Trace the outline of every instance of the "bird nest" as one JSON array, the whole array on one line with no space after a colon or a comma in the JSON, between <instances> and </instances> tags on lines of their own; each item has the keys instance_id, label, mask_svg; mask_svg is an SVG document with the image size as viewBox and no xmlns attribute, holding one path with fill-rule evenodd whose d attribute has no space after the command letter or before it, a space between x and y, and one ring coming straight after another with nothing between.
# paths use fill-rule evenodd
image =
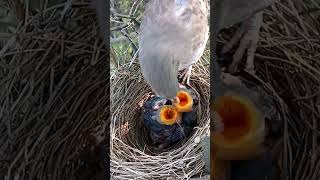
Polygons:
<instances>
[{"instance_id":1,"label":"bird nest","mask_svg":"<svg viewBox=\"0 0 320 180\"><path fill-rule=\"evenodd\" d=\"M39 13L27 14L25 22L21 22L15 34L0 51L0 177L10 180L15 179L61 179L74 179L81 180L95 175L95 163L91 164L92 169L84 167L90 156L84 157L95 143L92 138L102 135L107 131L108 105L109 100L106 75L108 71L106 48L100 39L95 21L95 14L88 3L82 2L72 2L72 4L62 3L49 8L45 8Z\"/></svg>"},{"instance_id":2,"label":"bird nest","mask_svg":"<svg viewBox=\"0 0 320 180\"><path fill-rule=\"evenodd\" d=\"M203 171L204 163L202 159L202 151L200 145L195 142L195 138L203 136L209 133L210 122L209 117L209 93L210 88L209 83L209 64L205 65L200 61L194 68L191 78L191 86L196 93L199 100L198 106L196 108L198 125L187 140L179 142L163 152L159 152L154 150L149 136L149 132L143 124L142 105L152 93L150 87L144 80L138 65L133 65L130 69L126 65L118 69L114 76L111 79L111 145L111 173L113 178L118 179L163 179L170 178L179 179L188 178L200 173Z\"/></svg>"}]
</instances>

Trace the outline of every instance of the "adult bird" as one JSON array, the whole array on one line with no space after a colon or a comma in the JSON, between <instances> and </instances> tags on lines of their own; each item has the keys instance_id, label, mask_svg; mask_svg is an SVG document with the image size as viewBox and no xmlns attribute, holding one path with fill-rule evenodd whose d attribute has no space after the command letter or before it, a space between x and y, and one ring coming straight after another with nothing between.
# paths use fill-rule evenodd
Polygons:
<instances>
[{"instance_id":1,"label":"adult bird","mask_svg":"<svg viewBox=\"0 0 320 180\"><path fill-rule=\"evenodd\" d=\"M193 64L200 59L205 49L208 38L209 27L208 26L208 3L204 0L150 0L146 5L144 16L140 27L139 46L139 59L142 73L145 79L151 87L154 92L159 96L170 99L174 99L179 90L179 86L177 77L179 71L183 71L181 78L184 83L189 84L190 77Z\"/></svg>"},{"instance_id":2,"label":"adult bird","mask_svg":"<svg viewBox=\"0 0 320 180\"><path fill-rule=\"evenodd\" d=\"M139 56L141 71L145 79L157 95L166 98L174 98L179 89L177 77L179 71L183 71L181 78L183 83L190 85L190 77L192 69L192 65L198 61L203 54L208 40L208 34L209 30L208 23L208 10L209 8L207 0L150 0L146 5L144 17L140 28L139 45L140 47ZM255 50L259 30L262 20L262 15L259 11L271 4L272 0L266 0L260 1L252 0L247 1L225 0L215 0L213 8L214 20L218 20L213 28L213 35L216 36L217 32L221 29L243 21L242 25L234 37L224 49L226 51L241 37L242 37L240 46L234 56L234 60L229 69L234 72L246 48L249 48L247 64L247 68L253 68L253 54ZM253 1L255 7L251 8ZM214 18L218 15L221 19Z\"/></svg>"}]
</instances>

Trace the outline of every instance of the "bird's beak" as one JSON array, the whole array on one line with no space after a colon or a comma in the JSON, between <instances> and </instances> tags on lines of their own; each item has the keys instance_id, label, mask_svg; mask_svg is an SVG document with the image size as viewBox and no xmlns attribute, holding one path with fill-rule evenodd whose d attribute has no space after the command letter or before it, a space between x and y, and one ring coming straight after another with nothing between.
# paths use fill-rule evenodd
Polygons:
<instances>
[{"instance_id":1,"label":"bird's beak","mask_svg":"<svg viewBox=\"0 0 320 180\"><path fill-rule=\"evenodd\" d=\"M260 152L261 148L261 143L264 139L263 132L264 134L264 122L261 114L256 108L254 104L248 99L239 95L226 95L217 99L215 106L216 111L220 116L224 127L222 132L214 132L212 137L216 152L217 156L220 158L231 160L240 160L248 158L248 156L254 155L256 152Z\"/></svg>"},{"instance_id":2,"label":"bird's beak","mask_svg":"<svg viewBox=\"0 0 320 180\"><path fill-rule=\"evenodd\" d=\"M176 123L180 123L182 116L183 115L179 112L177 110L174 106L170 105L163 105L165 106L161 107L159 115L160 117L160 122L163 124L168 125L172 125Z\"/></svg>"},{"instance_id":3,"label":"bird's beak","mask_svg":"<svg viewBox=\"0 0 320 180\"><path fill-rule=\"evenodd\" d=\"M174 104L177 109L177 111L182 112L188 112L192 111L193 101L193 99L191 95L188 91L182 90L181 90L177 93L176 98L177 99L176 102Z\"/></svg>"}]
</instances>

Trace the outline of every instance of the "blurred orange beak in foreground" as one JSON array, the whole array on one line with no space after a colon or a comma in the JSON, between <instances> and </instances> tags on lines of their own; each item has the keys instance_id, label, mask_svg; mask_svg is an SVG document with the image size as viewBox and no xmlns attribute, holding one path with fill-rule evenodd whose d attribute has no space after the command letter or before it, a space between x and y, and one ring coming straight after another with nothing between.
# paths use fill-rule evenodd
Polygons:
<instances>
[{"instance_id":1,"label":"blurred orange beak in foreground","mask_svg":"<svg viewBox=\"0 0 320 180\"><path fill-rule=\"evenodd\" d=\"M168 125L172 125L177 122L181 121L182 115L181 113L177 111L177 108L171 105L164 105L160 110L160 115L159 113L160 119L160 120L163 124Z\"/></svg>"},{"instance_id":2,"label":"blurred orange beak in foreground","mask_svg":"<svg viewBox=\"0 0 320 180\"><path fill-rule=\"evenodd\" d=\"M215 109L220 116L221 117L224 128L223 132L214 132L212 138L214 147L215 154L217 159L226 160L246 160L263 152L264 130L264 124L263 117L259 110L255 106L250 99L236 94L227 94L217 99L215 106Z\"/></svg>"},{"instance_id":3,"label":"blurred orange beak in foreground","mask_svg":"<svg viewBox=\"0 0 320 180\"><path fill-rule=\"evenodd\" d=\"M176 98L177 100L178 101L174 104L178 112L190 112L192 109L193 103L193 99L189 92L181 90L177 93Z\"/></svg>"}]
</instances>

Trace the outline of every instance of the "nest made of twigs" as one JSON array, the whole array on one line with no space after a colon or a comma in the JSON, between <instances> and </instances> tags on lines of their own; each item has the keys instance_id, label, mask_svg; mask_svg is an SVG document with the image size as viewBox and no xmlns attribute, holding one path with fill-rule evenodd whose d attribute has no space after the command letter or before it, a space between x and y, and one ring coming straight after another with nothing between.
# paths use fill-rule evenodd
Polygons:
<instances>
[{"instance_id":1,"label":"nest made of twigs","mask_svg":"<svg viewBox=\"0 0 320 180\"><path fill-rule=\"evenodd\" d=\"M185 141L179 142L166 151L161 153L152 151L149 135L149 131L144 127L143 123L142 110L141 105L147 100L148 96L152 94L150 87L144 80L140 72L139 66L135 64L130 68L126 65L118 69L114 76L111 79L111 145L111 173L113 178L118 179L164 179L168 178L181 179L191 177L202 172L204 164L201 158L202 155L200 145L194 142L195 137L206 135L209 131L210 120L209 119L209 93L210 89L209 84L209 64L205 65L204 62L199 62L194 66L191 78L191 85L199 98L199 106L195 107L198 117L198 126L194 128L191 137Z\"/></svg>"},{"instance_id":2,"label":"nest made of twigs","mask_svg":"<svg viewBox=\"0 0 320 180\"><path fill-rule=\"evenodd\" d=\"M84 148L91 146L91 137L97 133L107 131L108 106L108 80L106 76L108 72L106 56L106 48L99 37L94 11L90 9L89 3L73 1L71 4L67 3L58 4L50 8L46 8L35 14L28 14L26 21L21 23L16 33L0 52L0 161L0 177L7 180L16 179L39 179L43 180L52 179L71 179L78 176L82 179L85 175L76 175L75 172L81 167L83 162L80 158L80 154L85 151ZM83 173L92 173L87 168Z\"/></svg>"}]
</instances>

